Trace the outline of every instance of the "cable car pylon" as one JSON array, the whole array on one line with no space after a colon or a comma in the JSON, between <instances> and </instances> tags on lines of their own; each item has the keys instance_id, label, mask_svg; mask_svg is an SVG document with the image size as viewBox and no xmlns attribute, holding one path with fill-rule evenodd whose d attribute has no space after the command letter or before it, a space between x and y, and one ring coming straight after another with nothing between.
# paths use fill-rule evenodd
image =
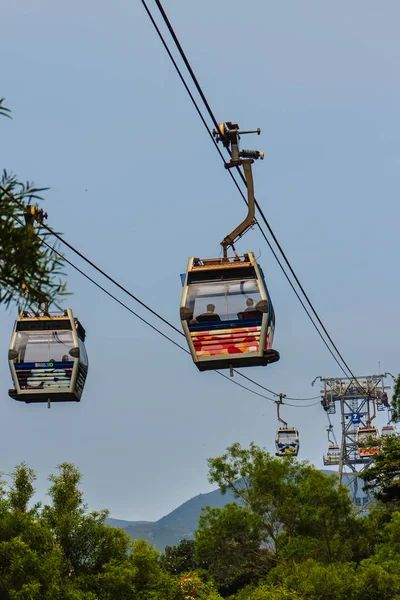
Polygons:
<instances>
[{"instance_id":1,"label":"cable car pylon","mask_svg":"<svg viewBox=\"0 0 400 600\"><path fill-rule=\"evenodd\" d=\"M354 502L367 504L371 498L367 495L361 498L358 491L359 487L359 481L362 477L362 472L372 465L375 455L379 449L378 445L379 435L377 427L371 424L377 415L377 410L391 410L386 390L390 387L385 385L385 378L389 373L364 376L317 378L313 381L312 386L319 379L322 385L321 394L321 405L328 414L335 414L337 403L340 408L342 433L339 457L339 462L329 464L338 464L339 476L339 481L351 489Z\"/></svg>"},{"instance_id":2,"label":"cable car pylon","mask_svg":"<svg viewBox=\"0 0 400 600\"><path fill-rule=\"evenodd\" d=\"M255 206L253 178L251 165L255 160L264 156L262 152L255 150L239 150L240 134L253 133L260 133L259 129L252 131L240 131L238 125L227 121L212 133L228 149L231 159L225 163L225 168L229 169L243 165L246 178L248 198L248 212L246 218L220 242L224 253L221 258L202 259L193 257L189 259L186 274L181 275L183 289L180 310L180 316L184 333L194 362L200 371L227 368L233 374L234 367L264 366L279 360L279 353L272 348L275 326L275 314L263 273L252 252L239 256L234 244L255 224ZM228 257L228 248L233 250L234 257Z\"/></svg>"}]
</instances>

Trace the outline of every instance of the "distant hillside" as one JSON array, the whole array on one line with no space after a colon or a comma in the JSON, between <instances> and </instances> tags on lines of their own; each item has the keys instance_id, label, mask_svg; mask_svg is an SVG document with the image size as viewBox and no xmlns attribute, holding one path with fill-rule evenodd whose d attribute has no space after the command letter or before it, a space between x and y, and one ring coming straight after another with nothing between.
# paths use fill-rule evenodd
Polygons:
<instances>
[{"instance_id":1,"label":"distant hillside","mask_svg":"<svg viewBox=\"0 0 400 600\"><path fill-rule=\"evenodd\" d=\"M227 504L235 501L233 495L228 491L224 497L218 489L205 494L200 494L189 500L165 516L155 522L131 521L133 522L109 518L106 522L112 526L122 528L134 539L141 538L146 540L155 546L158 550L163 551L166 545L177 545L181 539L192 539L197 528L199 518L202 508L209 505L213 508L221 508Z\"/></svg>"},{"instance_id":2,"label":"distant hillside","mask_svg":"<svg viewBox=\"0 0 400 600\"><path fill-rule=\"evenodd\" d=\"M213 508L222 508L229 503L235 502L235 498L231 492L222 495L219 489L205 494L200 494L187 501L162 518L155 522L118 520L118 519L107 518L107 523L112 526L124 529L133 539L143 538L155 546L158 550L163 551L166 545L172 546L178 544L181 539L192 539L197 528L198 522L202 508L209 506ZM356 497L356 502L359 506L363 504L362 499L366 497L362 490L362 485L360 482ZM338 471L326 470L322 470L326 474L334 474Z\"/></svg>"}]
</instances>

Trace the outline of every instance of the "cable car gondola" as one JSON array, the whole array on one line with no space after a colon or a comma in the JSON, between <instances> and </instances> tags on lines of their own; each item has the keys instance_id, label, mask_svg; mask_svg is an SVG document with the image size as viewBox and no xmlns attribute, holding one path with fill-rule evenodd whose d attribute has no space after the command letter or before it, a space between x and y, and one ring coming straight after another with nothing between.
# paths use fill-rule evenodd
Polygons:
<instances>
[{"instance_id":1,"label":"cable car gondola","mask_svg":"<svg viewBox=\"0 0 400 600\"><path fill-rule=\"evenodd\" d=\"M328 448L327 455L326 453L323 457L323 462L325 466L330 465L338 465L340 460L340 450L339 446L335 445L329 445Z\"/></svg>"},{"instance_id":2,"label":"cable car gondola","mask_svg":"<svg viewBox=\"0 0 400 600\"><path fill-rule=\"evenodd\" d=\"M284 426L277 429L275 444L276 446L276 456L280 457L297 456L299 451L299 436L298 431L294 428L289 428L287 423L280 416L280 407L283 403L282 399L285 397L285 394L280 394L280 398L279 401L275 401L277 408L277 415L278 419Z\"/></svg>"},{"instance_id":3,"label":"cable car gondola","mask_svg":"<svg viewBox=\"0 0 400 600\"><path fill-rule=\"evenodd\" d=\"M85 331L78 319L74 317L71 309L67 309L60 315L50 315L47 310L41 315L37 314L33 315L26 311L21 311L15 323L8 356L11 374L15 387L9 390L9 396L16 400L31 403L52 402L80 401L88 370L88 359L84 343L85 339Z\"/></svg>"},{"instance_id":4,"label":"cable car gondola","mask_svg":"<svg viewBox=\"0 0 400 600\"><path fill-rule=\"evenodd\" d=\"M381 434L382 437L386 437L390 436L395 435L395 430L394 426L390 425L386 425L382 427Z\"/></svg>"},{"instance_id":5,"label":"cable car gondola","mask_svg":"<svg viewBox=\"0 0 400 600\"><path fill-rule=\"evenodd\" d=\"M276 436L276 456L297 456L299 451L299 436L298 431L294 428L278 428Z\"/></svg>"},{"instance_id":6,"label":"cable car gondola","mask_svg":"<svg viewBox=\"0 0 400 600\"><path fill-rule=\"evenodd\" d=\"M262 158L262 153L255 151L239 151L238 146L239 133L238 126L227 122L228 130L221 124L219 133L214 131L227 148L231 145L231 161L224 165L229 168L243 164L248 190L248 214L245 220L221 242L224 257L211 259L189 258L186 274L181 275L183 288L180 311L182 325L193 360L200 371L216 369L264 365L278 361L280 357L278 352L272 348L275 325L275 314L263 273L251 251L241 257L235 252L234 243L255 223L254 212L254 196L251 164L254 158ZM229 246L233 249L234 255L231 259L226 253ZM252 157L243 161L243 156Z\"/></svg>"},{"instance_id":7,"label":"cable car gondola","mask_svg":"<svg viewBox=\"0 0 400 600\"><path fill-rule=\"evenodd\" d=\"M329 444L327 453L323 457L323 462L325 466L332 465L338 465L340 461L340 449L338 445L331 439L330 434L333 433L333 426L331 423L327 429L328 439Z\"/></svg>"},{"instance_id":8,"label":"cable car gondola","mask_svg":"<svg viewBox=\"0 0 400 600\"><path fill-rule=\"evenodd\" d=\"M379 451L379 447L376 445L379 439L379 435L378 431L376 427L369 424L367 426L358 428L356 434L356 443L359 449L359 453L361 457L367 456L371 456L375 454Z\"/></svg>"}]
</instances>

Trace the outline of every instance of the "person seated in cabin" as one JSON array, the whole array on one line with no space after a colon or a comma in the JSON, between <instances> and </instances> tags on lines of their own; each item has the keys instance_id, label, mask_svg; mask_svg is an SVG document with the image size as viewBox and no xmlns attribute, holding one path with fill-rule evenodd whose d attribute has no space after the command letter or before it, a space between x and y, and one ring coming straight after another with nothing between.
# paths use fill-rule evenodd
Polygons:
<instances>
[{"instance_id":1,"label":"person seated in cabin","mask_svg":"<svg viewBox=\"0 0 400 600\"><path fill-rule=\"evenodd\" d=\"M246 307L244 310L244 312L253 312L257 310L254 305L254 302L252 298L247 298L246 301Z\"/></svg>"},{"instance_id":2,"label":"person seated in cabin","mask_svg":"<svg viewBox=\"0 0 400 600\"><path fill-rule=\"evenodd\" d=\"M252 298L251 299L250 297L246 299L246 307L243 312L239 313L238 314L238 318L241 319L257 318L261 316L261 312L257 309Z\"/></svg>"},{"instance_id":3,"label":"person seated in cabin","mask_svg":"<svg viewBox=\"0 0 400 600\"><path fill-rule=\"evenodd\" d=\"M215 310L215 305L213 304L209 304L206 306L207 312L201 314L196 317L195 321L197 322L220 321L221 321L221 319L219 315L214 312Z\"/></svg>"},{"instance_id":4,"label":"person seated in cabin","mask_svg":"<svg viewBox=\"0 0 400 600\"><path fill-rule=\"evenodd\" d=\"M66 355L66 354L62 356L62 362L70 362L71 360L72 359L68 356L70 355Z\"/></svg>"}]
</instances>

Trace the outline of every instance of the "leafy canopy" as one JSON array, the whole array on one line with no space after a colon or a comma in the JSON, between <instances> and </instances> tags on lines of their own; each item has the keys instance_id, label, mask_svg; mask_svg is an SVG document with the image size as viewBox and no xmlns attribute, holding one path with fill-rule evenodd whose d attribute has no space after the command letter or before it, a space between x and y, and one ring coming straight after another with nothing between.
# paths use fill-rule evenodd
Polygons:
<instances>
[{"instance_id":1,"label":"leafy canopy","mask_svg":"<svg viewBox=\"0 0 400 600\"><path fill-rule=\"evenodd\" d=\"M37 188L31 182L23 183L14 175L3 170L0 181L0 302L7 306L11 303L31 308L46 301L56 303L66 292L66 285L62 281L64 261L62 255L58 253L58 244L44 245L49 242L49 234L42 224L31 221L27 224L24 217L28 205L36 205L43 199L40 194L47 188ZM3 105L4 97L0 101L0 115L11 117L11 111Z\"/></svg>"}]
</instances>

